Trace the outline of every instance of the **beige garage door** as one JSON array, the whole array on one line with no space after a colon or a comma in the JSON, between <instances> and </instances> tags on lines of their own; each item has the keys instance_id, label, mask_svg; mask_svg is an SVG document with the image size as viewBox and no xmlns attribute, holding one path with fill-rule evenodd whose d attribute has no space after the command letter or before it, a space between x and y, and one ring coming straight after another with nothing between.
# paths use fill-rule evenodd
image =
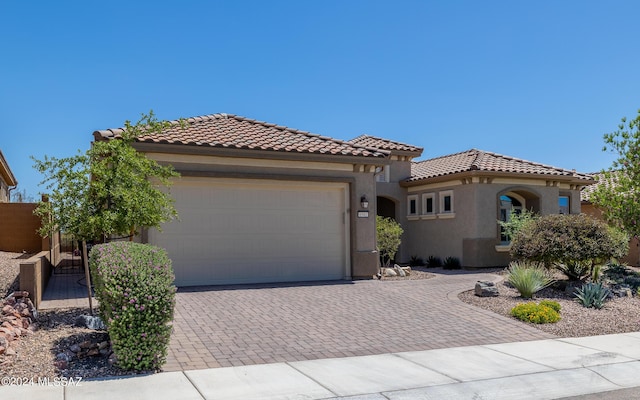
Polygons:
<instances>
[{"instance_id":1,"label":"beige garage door","mask_svg":"<svg viewBox=\"0 0 640 400\"><path fill-rule=\"evenodd\" d=\"M181 178L171 189L180 220L165 224L162 232L154 230L149 232L149 243L166 248L173 263L177 286L345 279L349 277L348 220L345 214L348 194L348 184L337 183L203 178Z\"/></svg>"}]
</instances>

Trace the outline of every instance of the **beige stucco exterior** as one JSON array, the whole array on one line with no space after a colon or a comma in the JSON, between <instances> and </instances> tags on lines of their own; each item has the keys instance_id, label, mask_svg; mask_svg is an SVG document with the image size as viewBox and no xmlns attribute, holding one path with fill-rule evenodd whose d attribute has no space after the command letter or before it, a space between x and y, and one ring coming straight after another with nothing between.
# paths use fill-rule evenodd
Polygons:
<instances>
[{"instance_id":1,"label":"beige stucco exterior","mask_svg":"<svg viewBox=\"0 0 640 400\"><path fill-rule=\"evenodd\" d=\"M212 148L204 149L199 147L150 143L137 143L135 148L162 164L171 164L183 177L198 177L275 180L290 182L328 182L345 183L348 188L348 200L345 212L349 223L348 245L350 278L369 278L377 273L377 261L375 227L375 205L376 189L374 173L376 169L384 166L388 161L384 158L370 159L362 157L282 153L265 151L220 149ZM369 202L369 208L365 209L360 205L363 195ZM358 216L358 211L368 211L368 216Z\"/></svg>"}]
</instances>

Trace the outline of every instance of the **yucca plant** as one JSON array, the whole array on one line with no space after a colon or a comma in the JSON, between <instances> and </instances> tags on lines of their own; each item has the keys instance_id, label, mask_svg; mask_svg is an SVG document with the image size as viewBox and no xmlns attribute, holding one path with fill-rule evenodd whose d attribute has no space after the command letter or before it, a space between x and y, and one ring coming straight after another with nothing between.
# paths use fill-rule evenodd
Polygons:
<instances>
[{"instance_id":1,"label":"yucca plant","mask_svg":"<svg viewBox=\"0 0 640 400\"><path fill-rule=\"evenodd\" d=\"M534 264L526 262L510 262L506 280L520 293L522 298L533 298L534 294L547 287L553 283L553 279L550 278L546 270Z\"/></svg>"},{"instance_id":2,"label":"yucca plant","mask_svg":"<svg viewBox=\"0 0 640 400\"><path fill-rule=\"evenodd\" d=\"M610 293L609 289L605 287L600 283L587 283L580 288L576 290L576 297L578 302L587 308L592 307L598 309L602 308Z\"/></svg>"}]
</instances>

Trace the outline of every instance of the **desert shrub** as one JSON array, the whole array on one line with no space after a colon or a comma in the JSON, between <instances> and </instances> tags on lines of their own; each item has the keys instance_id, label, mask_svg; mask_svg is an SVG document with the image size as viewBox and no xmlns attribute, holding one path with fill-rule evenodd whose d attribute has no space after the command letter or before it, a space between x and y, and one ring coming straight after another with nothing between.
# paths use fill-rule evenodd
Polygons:
<instances>
[{"instance_id":1,"label":"desert shrub","mask_svg":"<svg viewBox=\"0 0 640 400\"><path fill-rule=\"evenodd\" d=\"M384 266L388 267L393 259L401 243L401 237L403 233L403 230L399 223L391 218L385 218L380 216L376 216L377 247L380 254L381 260Z\"/></svg>"},{"instance_id":2,"label":"desert shrub","mask_svg":"<svg viewBox=\"0 0 640 400\"><path fill-rule=\"evenodd\" d=\"M424 260L421 257L417 256L413 255L415 256L411 256L409 264L411 265L409 266L424 266L425 264Z\"/></svg>"},{"instance_id":3,"label":"desert shrub","mask_svg":"<svg viewBox=\"0 0 640 400\"><path fill-rule=\"evenodd\" d=\"M578 302L585 307L589 308L592 307L598 309L602 308L610 293L609 289L605 287L600 283L587 283L580 288L576 290L576 297Z\"/></svg>"},{"instance_id":4,"label":"desert shrub","mask_svg":"<svg viewBox=\"0 0 640 400\"><path fill-rule=\"evenodd\" d=\"M592 274L592 262L588 260L578 261L580 260L568 260L565 262L556 264L556 268L566 275L570 280L582 280L584 279Z\"/></svg>"},{"instance_id":5,"label":"desert shrub","mask_svg":"<svg viewBox=\"0 0 640 400\"><path fill-rule=\"evenodd\" d=\"M602 280L605 268L602 264L596 264L591 270L591 281L595 283L601 282Z\"/></svg>"},{"instance_id":6,"label":"desert shrub","mask_svg":"<svg viewBox=\"0 0 640 400\"><path fill-rule=\"evenodd\" d=\"M583 214L573 214L569 215L553 214L537 218L521 227L516 234L512 241L511 254L515 259L542 262L548 267L560 265L582 267L582 264L574 263L590 263L589 268L598 263L605 262L612 258L619 258L625 255L628 250L628 237L623 233L608 226L603 222Z\"/></svg>"},{"instance_id":7,"label":"desert shrub","mask_svg":"<svg viewBox=\"0 0 640 400\"><path fill-rule=\"evenodd\" d=\"M506 279L520 294L524 298L533 298L534 294L552 284L553 280L548 275L547 271L533 263L523 262L519 262L511 262L508 270Z\"/></svg>"},{"instance_id":8,"label":"desert shrub","mask_svg":"<svg viewBox=\"0 0 640 400\"><path fill-rule=\"evenodd\" d=\"M459 259L455 257L446 257L443 263L443 269L453 270L454 269L461 269L461 264Z\"/></svg>"},{"instance_id":9,"label":"desert shrub","mask_svg":"<svg viewBox=\"0 0 640 400\"><path fill-rule=\"evenodd\" d=\"M616 263L608 263L603 273L603 277L610 281L614 282L616 284L625 284L629 286L634 290L640 288L640 274L632 270L626 266L622 264Z\"/></svg>"},{"instance_id":10,"label":"desert shrub","mask_svg":"<svg viewBox=\"0 0 640 400\"><path fill-rule=\"evenodd\" d=\"M550 300L541 300L539 304L543 306L546 306L553 309L554 310L559 313L561 310L561 306L558 302Z\"/></svg>"},{"instance_id":11,"label":"desert shrub","mask_svg":"<svg viewBox=\"0 0 640 400\"><path fill-rule=\"evenodd\" d=\"M439 257L433 256L429 256L426 262L427 267L430 268L436 268L444 266L442 261Z\"/></svg>"},{"instance_id":12,"label":"desert shrub","mask_svg":"<svg viewBox=\"0 0 640 400\"><path fill-rule=\"evenodd\" d=\"M519 213L512 213L510 216L509 221L503 221L499 220L498 222L501 227L503 234L509 239L507 240L512 240L521 229L526 225L538 218L538 215L532 211L524 209Z\"/></svg>"},{"instance_id":13,"label":"desert shrub","mask_svg":"<svg viewBox=\"0 0 640 400\"><path fill-rule=\"evenodd\" d=\"M554 323L560 320L560 313L556 309L542 303L538 304L534 302L529 302L515 306L511 311L511 315L523 321L537 324L550 323Z\"/></svg>"},{"instance_id":14,"label":"desert shrub","mask_svg":"<svg viewBox=\"0 0 640 400\"><path fill-rule=\"evenodd\" d=\"M153 246L130 242L114 242L94 246L90 254L90 265L101 316L106 326L119 367L128 370L158 370L165 361L169 342L175 302L174 276L169 258L164 250Z\"/></svg>"}]
</instances>

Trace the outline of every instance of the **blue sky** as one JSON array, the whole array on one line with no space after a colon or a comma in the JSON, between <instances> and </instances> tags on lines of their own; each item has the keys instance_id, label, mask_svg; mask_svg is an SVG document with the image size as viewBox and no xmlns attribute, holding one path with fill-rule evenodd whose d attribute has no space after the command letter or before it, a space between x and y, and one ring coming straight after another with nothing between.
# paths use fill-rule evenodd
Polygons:
<instances>
[{"instance_id":1,"label":"blue sky","mask_svg":"<svg viewBox=\"0 0 640 400\"><path fill-rule=\"evenodd\" d=\"M35 196L44 189L37 187L42 177L33 169L29 156L69 156L89 148L93 130L118 127L152 108L161 120L226 112L347 140L365 133L423 146L423 159L476 148L589 173L610 166L613 156L602 151L602 134L615 130L622 116L634 117L640 107L640 45L637 21L640 10L639 1L354 1L112 1L104 2L74 1L5 1L0 3L0 147L18 180L20 188Z\"/></svg>"}]
</instances>

